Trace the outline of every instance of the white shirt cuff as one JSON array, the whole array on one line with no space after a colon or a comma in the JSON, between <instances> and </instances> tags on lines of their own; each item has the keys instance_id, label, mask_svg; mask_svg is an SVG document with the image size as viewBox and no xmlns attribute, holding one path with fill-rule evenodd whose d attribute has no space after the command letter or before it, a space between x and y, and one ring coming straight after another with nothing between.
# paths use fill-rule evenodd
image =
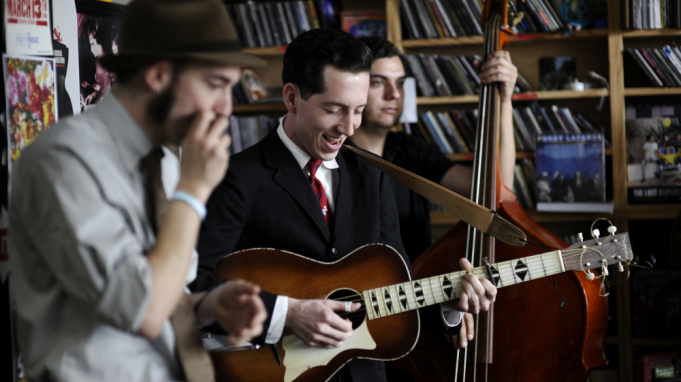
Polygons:
<instances>
[{"instance_id":1,"label":"white shirt cuff","mask_svg":"<svg viewBox=\"0 0 681 382\"><path fill-rule=\"evenodd\" d=\"M265 341L265 343L270 344L274 344L278 342L282 335L285 323L287 313L288 309L288 296L277 296L277 297Z\"/></svg>"},{"instance_id":2,"label":"white shirt cuff","mask_svg":"<svg viewBox=\"0 0 681 382\"><path fill-rule=\"evenodd\" d=\"M444 304L440 304L443 320L448 327L454 327L460 324L464 315L464 312L452 309L448 305Z\"/></svg>"}]
</instances>

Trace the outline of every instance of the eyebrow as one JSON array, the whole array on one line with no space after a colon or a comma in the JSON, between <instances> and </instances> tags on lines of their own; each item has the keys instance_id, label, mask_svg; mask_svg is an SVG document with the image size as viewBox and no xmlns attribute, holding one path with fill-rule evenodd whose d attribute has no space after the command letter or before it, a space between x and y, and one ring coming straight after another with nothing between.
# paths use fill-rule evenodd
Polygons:
<instances>
[{"instance_id":1,"label":"eyebrow","mask_svg":"<svg viewBox=\"0 0 681 382\"><path fill-rule=\"evenodd\" d=\"M223 82L224 85L231 83L232 81L229 77L221 75L215 74L208 74L207 77L207 79L212 80L217 80Z\"/></svg>"},{"instance_id":2,"label":"eyebrow","mask_svg":"<svg viewBox=\"0 0 681 382\"><path fill-rule=\"evenodd\" d=\"M349 108L349 106L341 103L335 102L323 102L321 105L323 106L321 107L336 106L344 108ZM356 106L358 107L362 107L367 105L365 104L361 105Z\"/></svg>"},{"instance_id":3,"label":"eyebrow","mask_svg":"<svg viewBox=\"0 0 681 382\"><path fill-rule=\"evenodd\" d=\"M377 74L372 74L371 73L370 78L379 78L384 80L388 80L388 77L383 75ZM406 79L407 78L406 73L405 75L398 78L398 80Z\"/></svg>"}]
</instances>

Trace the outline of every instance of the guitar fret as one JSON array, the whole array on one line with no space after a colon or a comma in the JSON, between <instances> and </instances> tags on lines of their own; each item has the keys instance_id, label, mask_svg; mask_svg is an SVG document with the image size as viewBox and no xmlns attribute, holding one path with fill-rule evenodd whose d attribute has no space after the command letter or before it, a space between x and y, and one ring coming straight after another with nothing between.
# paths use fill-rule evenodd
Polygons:
<instances>
[{"instance_id":1,"label":"guitar fret","mask_svg":"<svg viewBox=\"0 0 681 382\"><path fill-rule=\"evenodd\" d=\"M402 313L404 310L400 302L399 297L399 296L396 285L390 285L388 288L390 292L393 307L394 313L395 314Z\"/></svg>"},{"instance_id":2,"label":"guitar fret","mask_svg":"<svg viewBox=\"0 0 681 382\"><path fill-rule=\"evenodd\" d=\"M409 311L417 308L417 305L415 297L415 293L413 287L412 282L408 282L401 284L404 288Z\"/></svg>"},{"instance_id":3,"label":"guitar fret","mask_svg":"<svg viewBox=\"0 0 681 382\"><path fill-rule=\"evenodd\" d=\"M378 306L380 313L381 317L385 317L385 316L389 315L386 308L385 303L384 296L383 298L382 288L376 288L374 290L376 294L378 302Z\"/></svg>"},{"instance_id":4,"label":"guitar fret","mask_svg":"<svg viewBox=\"0 0 681 382\"><path fill-rule=\"evenodd\" d=\"M441 287L439 281L439 277L435 276L429 278L429 282L431 290L434 303L440 303L445 301L444 295L442 292Z\"/></svg>"},{"instance_id":5,"label":"guitar fret","mask_svg":"<svg viewBox=\"0 0 681 382\"><path fill-rule=\"evenodd\" d=\"M371 320L376 318L372 307L371 300L370 292L369 291L365 291L361 294L363 295L364 303L365 308L368 319Z\"/></svg>"}]
</instances>

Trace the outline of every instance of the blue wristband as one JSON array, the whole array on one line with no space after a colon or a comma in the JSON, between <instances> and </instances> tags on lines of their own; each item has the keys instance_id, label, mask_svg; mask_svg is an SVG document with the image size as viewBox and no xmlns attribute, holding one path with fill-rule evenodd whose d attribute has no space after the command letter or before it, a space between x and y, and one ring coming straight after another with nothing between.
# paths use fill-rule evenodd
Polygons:
<instances>
[{"instance_id":1,"label":"blue wristband","mask_svg":"<svg viewBox=\"0 0 681 382\"><path fill-rule=\"evenodd\" d=\"M180 191L175 191L169 200L174 200L181 201L189 205L198 214L201 221L205 220L206 215L207 211L206 207L198 200L192 195L186 192Z\"/></svg>"}]
</instances>

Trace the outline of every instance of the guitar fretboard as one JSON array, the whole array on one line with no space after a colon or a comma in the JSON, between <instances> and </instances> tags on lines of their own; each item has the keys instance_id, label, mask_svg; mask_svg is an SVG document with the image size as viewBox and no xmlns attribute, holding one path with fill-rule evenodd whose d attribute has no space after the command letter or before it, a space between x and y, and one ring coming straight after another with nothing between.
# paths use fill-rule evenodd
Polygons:
<instances>
[{"instance_id":1,"label":"guitar fretboard","mask_svg":"<svg viewBox=\"0 0 681 382\"><path fill-rule=\"evenodd\" d=\"M462 292L461 279L466 275L468 271L460 271L451 273L430 277L368 290L362 292L368 319L374 319L388 316L459 298ZM563 257L561 251L555 251L537 255L513 260L490 265L492 275L496 282L497 288L504 287L565 272ZM469 271L481 279L489 279L486 267L479 267Z\"/></svg>"}]
</instances>

